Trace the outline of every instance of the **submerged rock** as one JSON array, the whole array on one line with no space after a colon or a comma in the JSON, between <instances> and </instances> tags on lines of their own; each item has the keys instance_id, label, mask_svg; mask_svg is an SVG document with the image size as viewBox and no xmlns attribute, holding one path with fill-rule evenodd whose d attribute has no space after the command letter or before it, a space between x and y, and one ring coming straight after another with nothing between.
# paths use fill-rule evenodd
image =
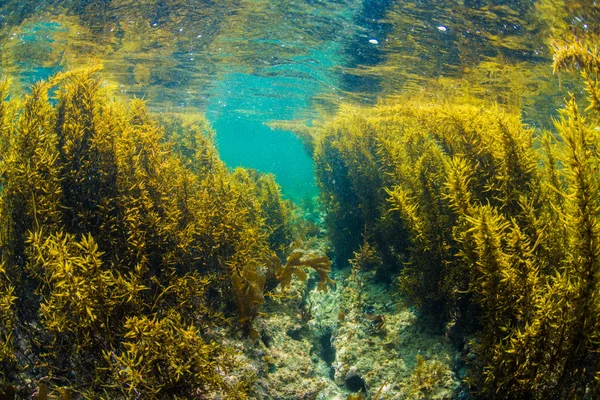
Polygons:
<instances>
[{"instance_id":1,"label":"submerged rock","mask_svg":"<svg viewBox=\"0 0 600 400\"><path fill-rule=\"evenodd\" d=\"M336 271L334 277L338 285L327 293L306 289L312 280L302 281L294 278L288 291L288 299L268 299L263 310L268 314L256 320L256 327L269 342L268 347L261 341L263 364L256 386L256 398L289 399L345 399L352 393L362 392L373 397L377 392L386 399L430 398L450 399L459 383L451 367L458 355L447 338L440 333L430 332L417 324L417 316L404 305L389 302L394 298L394 288L374 283L365 276L359 293L354 281L346 271ZM374 329L372 323L376 316L386 319L378 331ZM433 378L424 381L423 371L432 372ZM305 313L310 313L310 319L302 321ZM304 307L309 310L300 312ZM342 310L344 317L339 317Z\"/></svg>"}]
</instances>

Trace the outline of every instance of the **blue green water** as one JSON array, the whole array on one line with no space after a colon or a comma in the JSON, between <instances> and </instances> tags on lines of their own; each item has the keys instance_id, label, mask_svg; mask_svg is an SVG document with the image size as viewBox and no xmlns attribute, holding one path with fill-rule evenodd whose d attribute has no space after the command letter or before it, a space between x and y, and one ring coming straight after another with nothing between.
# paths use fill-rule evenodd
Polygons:
<instances>
[{"instance_id":1,"label":"blue green water","mask_svg":"<svg viewBox=\"0 0 600 400\"><path fill-rule=\"evenodd\" d=\"M115 0L98 2L49 0L45 1L0 1L0 73L11 77L25 89L33 81L47 78L56 72L93 64L102 64L104 77L120 96L144 98L154 112L203 113L216 129L219 152L229 167L243 166L275 174L285 196L297 200L317 196L311 161L298 139L290 132L270 129L266 124L273 121L294 121L304 124L318 123L335 112L343 102L358 105L372 104L383 98L423 90L438 90L442 78L454 79L442 89L452 93L466 80L474 96L521 107L528 122L538 123L537 111L546 116L556 105L546 83L553 76L549 66L548 21L536 2L463 1L451 2L372 0L323 0L188 2L176 0L155 2Z\"/></svg>"},{"instance_id":2,"label":"blue green water","mask_svg":"<svg viewBox=\"0 0 600 400\"><path fill-rule=\"evenodd\" d=\"M219 99L208 106L206 114L217 134L217 142L221 157L225 163L232 167L240 166L252 168L264 172L274 173L286 196L295 200L313 197L317 194L314 179L312 161L300 142L291 132L273 130L265 125L266 121L278 119L294 119L294 110L306 107L306 93L294 89L298 83L292 78L285 79L261 77L239 74L229 76L215 88L215 98Z\"/></svg>"}]
</instances>

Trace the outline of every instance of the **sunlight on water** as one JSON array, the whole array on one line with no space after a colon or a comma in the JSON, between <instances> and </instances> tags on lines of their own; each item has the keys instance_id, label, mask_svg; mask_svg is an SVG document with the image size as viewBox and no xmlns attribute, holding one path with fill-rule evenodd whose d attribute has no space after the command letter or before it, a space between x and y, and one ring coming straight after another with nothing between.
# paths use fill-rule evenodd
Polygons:
<instances>
[{"instance_id":1,"label":"sunlight on water","mask_svg":"<svg viewBox=\"0 0 600 400\"><path fill-rule=\"evenodd\" d=\"M156 3L115 0L102 2L6 2L0 9L1 72L12 76L24 87L36 80L46 78L59 71L83 65L102 63L105 77L123 96L143 98L156 112L204 113L216 128L220 152L231 167L241 165L275 173L287 196L296 199L316 194L311 164L300 143L287 132L272 131L264 126L272 121L293 120L318 121L331 114L343 103L373 104L382 98L412 93L440 97L452 94L490 100L522 109L527 122L543 126L551 125L548 117L560 102L548 62L547 37L537 34L544 21L537 18L535 7L521 3L510 6L468 2L463 5L430 7L427 2L350 0L328 1L228 1L206 4L202 2L164 1Z\"/></svg>"}]
</instances>

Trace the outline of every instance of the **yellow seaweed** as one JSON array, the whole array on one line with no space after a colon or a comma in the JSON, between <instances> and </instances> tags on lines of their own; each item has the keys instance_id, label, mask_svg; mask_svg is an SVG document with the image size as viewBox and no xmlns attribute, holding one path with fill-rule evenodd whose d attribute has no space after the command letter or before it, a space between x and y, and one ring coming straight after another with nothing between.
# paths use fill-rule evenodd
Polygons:
<instances>
[{"instance_id":1,"label":"yellow seaweed","mask_svg":"<svg viewBox=\"0 0 600 400\"><path fill-rule=\"evenodd\" d=\"M232 314L246 326L256 316L262 302L264 278L255 263L273 251L279 251L292 240L292 207L282 199L273 177L238 170L231 174L217 156L211 131L204 120L186 121L170 118L155 120L141 100L135 99L124 106L97 77L97 67L58 75L48 81L38 82L22 100L6 100L10 82L0 80L0 186L0 263L0 349L2 390L26 393L28 388L10 381L16 372L39 364L39 375L31 375L34 380L46 375L50 393L72 393L86 398L140 395L149 398L161 398L167 395L184 398L210 392L226 393L234 398L244 398L246 377L241 375L234 386L223 381L221 374L235 367L228 348L218 345L219 338L212 328L229 326ZM218 302L208 301L209 292L222 294ZM34 358L23 357L32 347L40 350Z\"/></svg>"}]
</instances>

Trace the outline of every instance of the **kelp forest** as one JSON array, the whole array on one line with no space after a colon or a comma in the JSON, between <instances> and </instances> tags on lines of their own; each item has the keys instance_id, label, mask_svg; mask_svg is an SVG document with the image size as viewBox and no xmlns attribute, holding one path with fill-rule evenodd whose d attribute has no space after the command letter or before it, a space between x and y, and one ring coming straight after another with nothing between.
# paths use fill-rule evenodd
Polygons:
<instances>
[{"instance_id":1,"label":"kelp forest","mask_svg":"<svg viewBox=\"0 0 600 400\"><path fill-rule=\"evenodd\" d=\"M0 3L0 335L0 400L33 399L600 399L600 68L599 9L595 2L540 1L516 3L497 1L388 1L277 2L249 1L199 2L187 11L180 1L137 2L99 1ZM241 74L286 82L259 100L309 96L309 107L292 118L278 116L274 101L262 125L273 135L291 133L313 166L315 196L300 201L280 186L278 174L223 160L218 126L228 127L221 118L258 118L245 107L211 109L208 103L220 101L213 81L242 82ZM385 52L357 52L347 59L323 59L333 48L348 56L351 47L380 45L384 41L362 33L374 28L365 16L381 22L378 28L390 41ZM287 97L280 94L311 80L309 72L283 68L289 64L313 65L323 83L340 78L335 93L302 87ZM240 83L238 97L227 97L228 104L256 94ZM265 143L243 149L260 158ZM287 163L289 148L281 145L278 162ZM174 106L186 92L186 108ZM288 45L302 36L303 46ZM26 72L36 63L34 79Z\"/></svg>"}]
</instances>

